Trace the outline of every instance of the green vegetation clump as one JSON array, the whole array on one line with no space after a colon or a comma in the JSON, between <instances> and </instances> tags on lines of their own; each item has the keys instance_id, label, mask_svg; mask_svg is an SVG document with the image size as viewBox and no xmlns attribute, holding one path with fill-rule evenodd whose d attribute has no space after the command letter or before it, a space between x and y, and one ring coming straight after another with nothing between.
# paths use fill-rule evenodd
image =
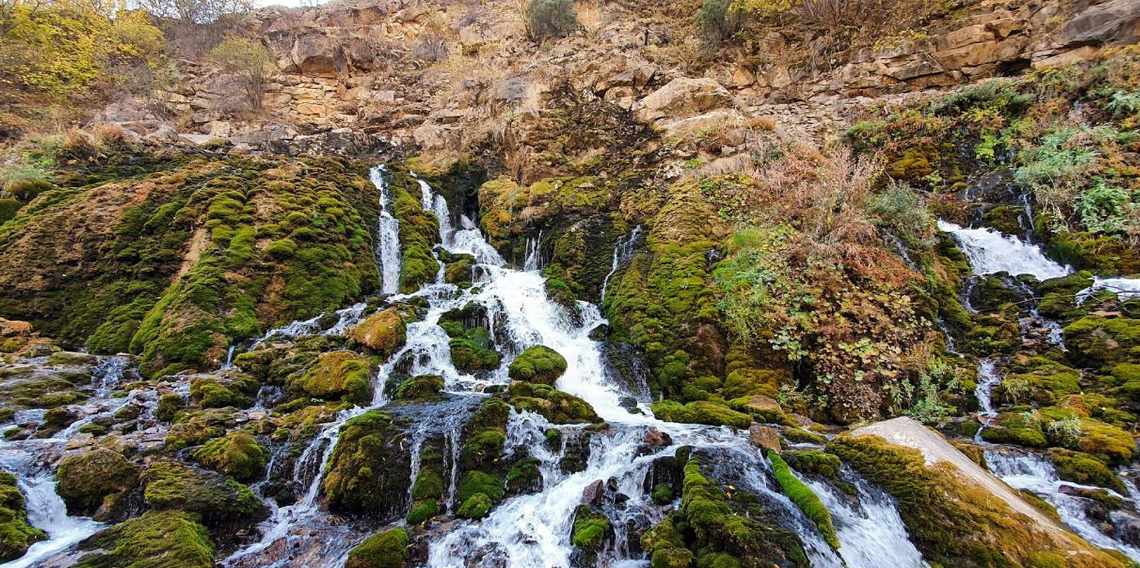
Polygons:
<instances>
[{"instance_id":1,"label":"green vegetation clump","mask_svg":"<svg viewBox=\"0 0 1140 568\"><path fill-rule=\"evenodd\" d=\"M436 375L423 375L406 379L399 384L394 397L399 400L426 400L437 396L444 387L445 383L443 377Z\"/></svg>"},{"instance_id":2,"label":"green vegetation clump","mask_svg":"<svg viewBox=\"0 0 1140 568\"><path fill-rule=\"evenodd\" d=\"M571 541L574 546L583 550L596 550L601 547L606 538L610 536L612 532L611 522L604 514L587 505L579 505L575 510L574 520L572 526Z\"/></svg>"},{"instance_id":3,"label":"green vegetation clump","mask_svg":"<svg viewBox=\"0 0 1140 568\"><path fill-rule=\"evenodd\" d=\"M90 551L79 560L76 566L82 568L208 568L214 567L214 545L207 532L194 515L177 511L148 511L141 516L111 527L100 532L80 543L79 550Z\"/></svg>"},{"instance_id":4,"label":"green vegetation clump","mask_svg":"<svg viewBox=\"0 0 1140 568\"><path fill-rule=\"evenodd\" d=\"M218 378L208 377L196 378L191 381L190 390L191 399L197 402L200 408L222 408L226 407L245 408L251 407L259 385L248 377L240 376L234 380L222 380Z\"/></svg>"},{"instance_id":5,"label":"green vegetation clump","mask_svg":"<svg viewBox=\"0 0 1140 568\"><path fill-rule=\"evenodd\" d=\"M531 38L541 43L549 39L554 39L566 36L576 30L580 25L575 12L573 0L529 0L525 9L525 18L527 31Z\"/></svg>"},{"instance_id":6,"label":"green vegetation clump","mask_svg":"<svg viewBox=\"0 0 1140 568\"><path fill-rule=\"evenodd\" d=\"M261 479L265 473L265 469L270 457L270 451L252 435L244 430L234 430L225 436L212 440L193 452L193 457L201 464L220 473L228 475L241 482L248 483Z\"/></svg>"},{"instance_id":7,"label":"green vegetation clump","mask_svg":"<svg viewBox=\"0 0 1140 568\"><path fill-rule=\"evenodd\" d=\"M509 403L519 411L530 411L541 415L553 424L592 423L599 423L603 420L597 415L589 403L578 397L555 389L548 385L519 382L515 382L508 387Z\"/></svg>"},{"instance_id":8,"label":"green vegetation clump","mask_svg":"<svg viewBox=\"0 0 1140 568\"><path fill-rule=\"evenodd\" d=\"M1100 485L1123 495L1127 493L1123 481L1102 461L1089 454L1058 448L1052 448L1049 454L1060 478L1082 484Z\"/></svg>"},{"instance_id":9,"label":"green vegetation clump","mask_svg":"<svg viewBox=\"0 0 1140 568\"><path fill-rule=\"evenodd\" d=\"M0 562L8 562L16 559L24 555L30 545L47 538L44 532L33 527L28 523L24 497L19 489L16 477L6 472L0 472Z\"/></svg>"},{"instance_id":10,"label":"green vegetation clump","mask_svg":"<svg viewBox=\"0 0 1140 568\"><path fill-rule=\"evenodd\" d=\"M834 549L839 549L840 543L830 513L813 491L793 474L788 465L776 452L769 450L767 455L775 477L785 493L804 513L807 517L813 521L826 542Z\"/></svg>"},{"instance_id":11,"label":"green vegetation clump","mask_svg":"<svg viewBox=\"0 0 1140 568\"><path fill-rule=\"evenodd\" d=\"M817 450L806 450L802 451L789 451L784 453L782 457L786 464L801 473L822 476L836 481L840 480L841 461L836 455ZM773 469L777 468L773 460Z\"/></svg>"},{"instance_id":12,"label":"green vegetation clump","mask_svg":"<svg viewBox=\"0 0 1140 568\"><path fill-rule=\"evenodd\" d=\"M712 425L716 426L723 425L741 429L748 428L752 423L752 419L749 415L733 410L722 404L710 401L699 401L683 404L669 400L654 402L651 408L655 416L664 420L676 422Z\"/></svg>"},{"instance_id":13,"label":"green vegetation clump","mask_svg":"<svg viewBox=\"0 0 1140 568\"><path fill-rule=\"evenodd\" d=\"M499 366L501 359L501 355L495 348L486 329L482 326L466 330L460 335L452 338L449 342L452 360L458 370L471 372L482 370L493 370Z\"/></svg>"},{"instance_id":14,"label":"green vegetation clump","mask_svg":"<svg viewBox=\"0 0 1140 568\"><path fill-rule=\"evenodd\" d=\"M140 468L120 454L109 449L97 448L87 452L66 456L57 468L57 491L67 505L69 513L75 515L91 516L104 506L110 507L138 485Z\"/></svg>"},{"instance_id":15,"label":"green vegetation clump","mask_svg":"<svg viewBox=\"0 0 1140 568\"><path fill-rule=\"evenodd\" d=\"M323 353L311 364L303 375L289 383L290 391L299 396L308 396L330 400L340 399L359 405L368 404L372 399L371 375L373 370L373 361L347 349Z\"/></svg>"},{"instance_id":16,"label":"green vegetation clump","mask_svg":"<svg viewBox=\"0 0 1140 568\"><path fill-rule=\"evenodd\" d=\"M408 439L404 427L382 412L373 410L346 422L328 463L328 469L323 481L323 487L330 510L348 513L374 515L378 518L394 519L404 514L410 482L410 464L407 458Z\"/></svg>"},{"instance_id":17,"label":"green vegetation clump","mask_svg":"<svg viewBox=\"0 0 1140 568\"><path fill-rule=\"evenodd\" d=\"M412 541L404 528L398 527L369 537L350 551L345 568L403 568L407 565L409 553L407 549Z\"/></svg>"},{"instance_id":18,"label":"green vegetation clump","mask_svg":"<svg viewBox=\"0 0 1140 568\"><path fill-rule=\"evenodd\" d=\"M414 525L419 524L439 513L439 506L445 490L444 472L442 466L444 462L443 441L441 437L435 437L425 441L420 450L420 469L412 486L411 495L413 502L406 519L409 524Z\"/></svg>"},{"instance_id":19,"label":"green vegetation clump","mask_svg":"<svg viewBox=\"0 0 1140 568\"><path fill-rule=\"evenodd\" d=\"M388 357L405 344L406 338L406 323L398 310L392 307L369 316L369 317L349 331L349 336L354 340L382 356Z\"/></svg>"},{"instance_id":20,"label":"green vegetation clump","mask_svg":"<svg viewBox=\"0 0 1140 568\"><path fill-rule=\"evenodd\" d=\"M142 476L144 487L143 496L148 506L154 510L178 510L199 515L205 524L212 526L238 522L254 522L263 518L267 513L265 506L248 487L232 479L212 471L202 470L174 461L162 461L151 464Z\"/></svg>"},{"instance_id":21,"label":"green vegetation clump","mask_svg":"<svg viewBox=\"0 0 1140 568\"><path fill-rule=\"evenodd\" d=\"M561 354L545 346L539 345L526 349L515 358L508 367L508 374L512 380L554 385L558 378L567 370L567 361Z\"/></svg>"}]
</instances>

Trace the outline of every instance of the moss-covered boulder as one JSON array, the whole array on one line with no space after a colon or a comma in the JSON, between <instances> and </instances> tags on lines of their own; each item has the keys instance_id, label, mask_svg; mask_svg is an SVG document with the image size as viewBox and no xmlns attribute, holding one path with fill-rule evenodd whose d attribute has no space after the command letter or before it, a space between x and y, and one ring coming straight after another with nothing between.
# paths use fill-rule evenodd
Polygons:
<instances>
[{"instance_id":1,"label":"moss-covered boulder","mask_svg":"<svg viewBox=\"0 0 1140 568\"><path fill-rule=\"evenodd\" d=\"M1125 567L1126 563L1058 528L1042 526L1038 521L1012 508L1003 499L997 498L987 489L965 479L953 465L943 461L928 466L922 452L889 443L880 437L842 435L830 441L827 449L894 496L899 504L901 515L911 539L927 560L945 566L1065 566Z\"/></svg>"},{"instance_id":2,"label":"moss-covered boulder","mask_svg":"<svg viewBox=\"0 0 1140 568\"><path fill-rule=\"evenodd\" d=\"M728 401L727 405L732 409L749 415L759 422L777 424L794 425L793 421L784 414L783 410L777 401L770 397L762 395L751 395Z\"/></svg>"},{"instance_id":3,"label":"moss-covered boulder","mask_svg":"<svg viewBox=\"0 0 1140 568\"><path fill-rule=\"evenodd\" d=\"M212 568L214 564L214 545L207 532L194 515L178 511L169 510L165 511L152 511L102 531L80 543L79 550L90 551L77 562L76 568Z\"/></svg>"},{"instance_id":4,"label":"moss-covered boulder","mask_svg":"<svg viewBox=\"0 0 1140 568\"><path fill-rule=\"evenodd\" d=\"M404 528L395 528L369 537L350 551L345 568L403 568L408 565L409 555L408 547L412 541Z\"/></svg>"},{"instance_id":5,"label":"moss-covered boulder","mask_svg":"<svg viewBox=\"0 0 1140 568\"><path fill-rule=\"evenodd\" d=\"M445 383L443 377L436 375L424 375L407 378L399 384L396 390L395 397L398 400L404 400L421 401L430 399L438 396L440 391L444 389Z\"/></svg>"},{"instance_id":6,"label":"moss-covered boulder","mask_svg":"<svg viewBox=\"0 0 1140 568\"><path fill-rule=\"evenodd\" d=\"M19 489L16 477L6 472L0 472L0 562L8 562L16 559L24 555L30 545L47 538L46 533L28 524L24 498Z\"/></svg>"},{"instance_id":7,"label":"moss-covered boulder","mask_svg":"<svg viewBox=\"0 0 1140 568\"><path fill-rule=\"evenodd\" d=\"M610 521L605 514L587 505L579 505L575 510L574 518L572 526L571 541L574 546L580 549L588 551L594 551L602 547L607 538L613 538L613 529Z\"/></svg>"},{"instance_id":8,"label":"moss-covered boulder","mask_svg":"<svg viewBox=\"0 0 1140 568\"><path fill-rule=\"evenodd\" d=\"M233 377L225 377L205 376L192 379L190 387L190 398L202 408L222 408L226 407L247 408L253 405L254 398L260 385L250 377L239 374Z\"/></svg>"},{"instance_id":9,"label":"moss-covered boulder","mask_svg":"<svg viewBox=\"0 0 1140 568\"><path fill-rule=\"evenodd\" d=\"M69 513L74 515L91 516L101 512L100 517L109 517L115 504L138 485L140 468L117 452L102 448L98 448L85 453L69 455L62 460L57 470L57 491L67 505Z\"/></svg>"},{"instance_id":10,"label":"moss-covered boulder","mask_svg":"<svg viewBox=\"0 0 1140 568\"><path fill-rule=\"evenodd\" d=\"M265 517L267 513L265 506L249 488L233 479L212 471L203 470L174 461L160 461L149 465L142 478L144 486L143 496L148 506L155 510L177 510L199 515L203 522L210 526L219 526L234 523L248 523Z\"/></svg>"},{"instance_id":11,"label":"moss-covered boulder","mask_svg":"<svg viewBox=\"0 0 1140 568\"><path fill-rule=\"evenodd\" d=\"M327 472L322 483L331 511L368 515L381 521L391 521L403 516L408 506L407 502L411 462L408 450L410 446L404 425L398 423L388 414L374 410L348 420L343 427L335 449L330 457Z\"/></svg>"},{"instance_id":12,"label":"moss-covered boulder","mask_svg":"<svg viewBox=\"0 0 1140 568\"><path fill-rule=\"evenodd\" d=\"M655 416L664 420L675 422L711 425L717 426L722 425L740 429L748 428L752 422L752 417L747 414L734 410L723 404L711 401L696 401L685 404L670 400L666 400L653 403L651 408Z\"/></svg>"},{"instance_id":13,"label":"moss-covered boulder","mask_svg":"<svg viewBox=\"0 0 1140 568\"><path fill-rule=\"evenodd\" d=\"M461 335L453 338L449 341L449 345L453 364L461 371L473 372L483 370L493 370L499 366L501 359L501 355L495 348L489 334L485 328L480 326L467 330Z\"/></svg>"},{"instance_id":14,"label":"moss-covered boulder","mask_svg":"<svg viewBox=\"0 0 1140 568\"><path fill-rule=\"evenodd\" d=\"M418 183L403 172L395 172L389 186L394 198L394 212L399 224L399 238L401 249L401 269L399 290L403 293L414 292L424 285L435 281L440 268L439 263L432 254L432 250L439 239L439 222L433 213L424 210L421 203Z\"/></svg>"},{"instance_id":15,"label":"moss-covered boulder","mask_svg":"<svg viewBox=\"0 0 1140 568\"><path fill-rule=\"evenodd\" d=\"M1125 318L1107 318L1094 315L1088 315L1066 326L1063 331L1065 343L1069 350L1070 357L1080 365L1086 367L1100 367L1111 364L1140 361L1140 320Z\"/></svg>"},{"instance_id":16,"label":"moss-covered boulder","mask_svg":"<svg viewBox=\"0 0 1140 568\"><path fill-rule=\"evenodd\" d=\"M679 449L678 457L684 460L681 506L641 536L640 543L654 568L683 568L695 566L728 566L746 568L769 568L773 566L792 568L805 568L810 565L799 538L792 532L774 525L750 514L742 504L730 499L715 482L704 475L699 456L686 457Z\"/></svg>"},{"instance_id":17,"label":"moss-covered boulder","mask_svg":"<svg viewBox=\"0 0 1140 568\"><path fill-rule=\"evenodd\" d=\"M371 360L351 351L339 350L322 354L308 366L304 374L290 382L289 387L291 392L298 396L307 396L329 400L343 399L348 402L361 405L369 403L372 399L371 377L374 367Z\"/></svg>"},{"instance_id":18,"label":"moss-covered boulder","mask_svg":"<svg viewBox=\"0 0 1140 568\"><path fill-rule=\"evenodd\" d=\"M602 421L588 403L579 397L555 389L549 385L520 382L516 381L508 387L509 403L519 411L530 411L541 415L549 421L555 424L583 423L587 422L598 423Z\"/></svg>"},{"instance_id":19,"label":"moss-covered boulder","mask_svg":"<svg viewBox=\"0 0 1140 568\"><path fill-rule=\"evenodd\" d=\"M369 316L349 332L349 336L358 343L385 357L389 356L405 344L406 338L406 324L400 312L395 308L389 308Z\"/></svg>"},{"instance_id":20,"label":"moss-covered boulder","mask_svg":"<svg viewBox=\"0 0 1140 568\"><path fill-rule=\"evenodd\" d=\"M441 509L441 501L446 489L443 466L445 462L444 447L444 438L440 436L432 436L421 445L419 458L420 468L411 489L412 505L406 517L407 522L411 525L420 524L438 514Z\"/></svg>"},{"instance_id":21,"label":"moss-covered boulder","mask_svg":"<svg viewBox=\"0 0 1140 568\"><path fill-rule=\"evenodd\" d=\"M558 379L567 370L567 361L561 354L545 346L539 345L528 348L518 355L510 364L508 368L508 375L512 380L554 385Z\"/></svg>"},{"instance_id":22,"label":"moss-covered boulder","mask_svg":"<svg viewBox=\"0 0 1140 568\"><path fill-rule=\"evenodd\" d=\"M1049 443L1038 416L1031 412L1003 412L993 419L982 433L982 439L988 442L1002 444L1013 444L1028 447L1046 447Z\"/></svg>"},{"instance_id":23,"label":"moss-covered boulder","mask_svg":"<svg viewBox=\"0 0 1140 568\"><path fill-rule=\"evenodd\" d=\"M1102 461L1087 453L1073 451L1060 448L1053 448L1048 452L1060 478L1066 480L1088 485L1097 485L1111 489L1121 494L1127 494L1123 481Z\"/></svg>"},{"instance_id":24,"label":"moss-covered boulder","mask_svg":"<svg viewBox=\"0 0 1140 568\"><path fill-rule=\"evenodd\" d=\"M176 415L177 422L171 426L165 439L165 448L169 451L176 451L184 448L201 444L209 440L223 435L237 424L232 409L222 408L181 412Z\"/></svg>"},{"instance_id":25,"label":"moss-covered boulder","mask_svg":"<svg viewBox=\"0 0 1140 568\"><path fill-rule=\"evenodd\" d=\"M270 457L270 451L246 430L234 430L225 436L210 441L193 452L193 457L201 464L217 472L231 476L238 481L247 483L259 480L264 476L266 466Z\"/></svg>"}]
</instances>

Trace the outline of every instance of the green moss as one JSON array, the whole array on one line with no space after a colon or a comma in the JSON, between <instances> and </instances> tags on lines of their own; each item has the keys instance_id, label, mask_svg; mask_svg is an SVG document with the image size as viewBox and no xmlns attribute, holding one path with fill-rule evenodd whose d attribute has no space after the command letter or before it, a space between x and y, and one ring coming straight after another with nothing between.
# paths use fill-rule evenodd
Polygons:
<instances>
[{"instance_id":1,"label":"green moss","mask_svg":"<svg viewBox=\"0 0 1140 568\"><path fill-rule=\"evenodd\" d=\"M572 526L571 541L574 546L583 550L596 550L600 548L605 540L612 534L612 527L608 518L602 513L586 505L580 505L575 509L574 520Z\"/></svg>"},{"instance_id":2,"label":"green moss","mask_svg":"<svg viewBox=\"0 0 1140 568\"><path fill-rule=\"evenodd\" d=\"M335 449L330 457L328 469L322 484L331 510L357 514L371 514L381 518L393 519L404 514L410 481L410 466L405 448L409 446L404 426L396 422L387 414L373 410L347 421L343 427Z\"/></svg>"},{"instance_id":3,"label":"green moss","mask_svg":"<svg viewBox=\"0 0 1140 568\"><path fill-rule=\"evenodd\" d=\"M496 501L505 497L504 480L497 476L479 471L471 471L464 474L458 484L456 494L458 500L462 502L477 494L483 494Z\"/></svg>"},{"instance_id":4,"label":"green moss","mask_svg":"<svg viewBox=\"0 0 1140 568\"><path fill-rule=\"evenodd\" d=\"M1063 331L1066 345L1070 352L1070 357L1079 364L1086 367L1099 367L1110 364L1129 362L1133 350L1140 345L1140 320L1124 318L1109 319L1093 315L1088 315L1065 327Z\"/></svg>"},{"instance_id":5,"label":"green moss","mask_svg":"<svg viewBox=\"0 0 1140 568\"><path fill-rule=\"evenodd\" d=\"M201 408L222 408L226 407L245 408L252 406L253 402L252 396L256 394L259 385L247 377L241 377L237 380L231 380L225 381L210 377L192 379L190 387L190 393L191 399L196 401Z\"/></svg>"},{"instance_id":6,"label":"green moss","mask_svg":"<svg viewBox=\"0 0 1140 568\"><path fill-rule=\"evenodd\" d=\"M566 359L556 351L541 345L527 348L515 358L508 367L508 375L513 380L540 383L548 385L554 385L558 378L566 371L567 365Z\"/></svg>"},{"instance_id":7,"label":"green moss","mask_svg":"<svg viewBox=\"0 0 1140 568\"><path fill-rule=\"evenodd\" d=\"M481 326L465 331L461 336L452 338L449 342L452 360L458 370L472 372L482 370L492 370L498 367L502 356L495 350L487 330Z\"/></svg>"},{"instance_id":8,"label":"green moss","mask_svg":"<svg viewBox=\"0 0 1140 568\"><path fill-rule=\"evenodd\" d=\"M371 386L372 361L351 351L339 350L322 354L308 367L303 375L289 383L290 390L297 396L309 396L328 400L339 399L361 405L369 403L372 399Z\"/></svg>"},{"instance_id":9,"label":"green moss","mask_svg":"<svg viewBox=\"0 0 1140 568\"><path fill-rule=\"evenodd\" d=\"M248 483L259 480L264 476L266 466L270 457L270 451L253 436L244 430L234 430L225 436L212 440L193 452L193 457L200 463L218 472L231 476L239 481Z\"/></svg>"},{"instance_id":10,"label":"green moss","mask_svg":"<svg viewBox=\"0 0 1140 568\"><path fill-rule=\"evenodd\" d=\"M701 401L691 402L683 405L674 401L666 400L653 403L651 408L655 416L661 419L676 422L712 425L724 425L739 429L747 428L751 425L752 419L749 415L733 410L722 404L710 401Z\"/></svg>"},{"instance_id":11,"label":"green moss","mask_svg":"<svg viewBox=\"0 0 1140 568\"><path fill-rule=\"evenodd\" d=\"M542 485L542 476L540 468L540 461L534 458L527 458L515 462L508 471L505 478L506 487L508 493L514 495L531 492L540 489Z\"/></svg>"},{"instance_id":12,"label":"green moss","mask_svg":"<svg viewBox=\"0 0 1140 568\"><path fill-rule=\"evenodd\" d=\"M371 315L352 329L348 334L351 338L375 352L386 357L391 355L406 343L406 324L399 311L394 308L390 308Z\"/></svg>"},{"instance_id":13,"label":"green moss","mask_svg":"<svg viewBox=\"0 0 1140 568\"><path fill-rule=\"evenodd\" d=\"M345 568L403 568L407 565L409 558L408 547L411 543L411 539L404 528L395 528L369 537L350 551Z\"/></svg>"},{"instance_id":14,"label":"green moss","mask_svg":"<svg viewBox=\"0 0 1140 568\"><path fill-rule=\"evenodd\" d=\"M413 292L426 284L434 281L441 267L432 254L433 247L438 242L439 222L433 213L424 211L420 199L411 195L410 191L415 191L418 197L420 190L415 181L405 174L397 172L392 174L393 178L389 184L394 200L394 212L399 224L399 238L401 249L400 291L404 293Z\"/></svg>"},{"instance_id":15,"label":"green moss","mask_svg":"<svg viewBox=\"0 0 1140 568\"><path fill-rule=\"evenodd\" d=\"M42 531L31 526L27 521L27 512L25 506L25 500L19 489L16 477L6 472L0 472L0 562L6 562L14 560L24 555L31 544L46 539L47 535Z\"/></svg>"},{"instance_id":16,"label":"green moss","mask_svg":"<svg viewBox=\"0 0 1140 568\"><path fill-rule=\"evenodd\" d=\"M509 403L518 410L533 412L541 415L553 424L561 424L582 423L586 422L599 423L601 419L587 402L580 398L555 389L547 385L518 382L514 382L508 387Z\"/></svg>"},{"instance_id":17,"label":"green moss","mask_svg":"<svg viewBox=\"0 0 1140 568\"><path fill-rule=\"evenodd\" d=\"M493 501L486 495L481 493L477 493L462 502L460 506L456 511L456 515L461 518L472 519L479 519L485 517L490 511L493 506Z\"/></svg>"},{"instance_id":18,"label":"green moss","mask_svg":"<svg viewBox=\"0 0 1140 568\"><path fill-rule=\"evenodd\" d=\"M1030 447L1046 447L1048 442L1039 419L1031 413L1001 413L991 422L990 426L982 431L982 438L987 442L1003 444L1013 444Z\"/></svg>"},{"instance_id":19,"label":"green moss","mask_svg":"<svg viewBox=\"0 0 1140 568\"><path fill-rule=\"evenodd\" d=\"M783 436L789 441L795 443L807 443L821 445L826 444L827 438L819 434L798 428L789 428L783 431Z\"/></svg>"},{"instance_id":20,"label":"green moss","mask_svg":"<svg viewBox=\"0 0 1140 568\"><path fill-rule=\"evenodd\" d=\"M264 517L267 511L264 505L248 487L232 479L211 471L203 471L174 461L162 461L151 464L143 475L144 497L148 506L155 510L178 510L199 515L207 525L217 525L235 522L257 521Z\"/></svg>"},{"instance_id":21,"label":"green moss","mask_svg":"<svg viewBox=\"0 0 1140 568\"><path fill-rule=\"evenodd\" d=\"M94 551L82 557L76 564L77 568L210 568L214 566L214 546L205 528L196 521L196 516L176 511L149 511L143 515L107 529L80 543L80 550Z\"/></svg>"},{"instance_id":22,"label":"green moss","mask_svg":"<svg viewBox=\"0 0 1140 568\"><path fill-rule=\"evenodd\" d=\"M445 383L443 377L436 375L424 375L408 378L401 382L396 391L395 398L399 400L426 400L437 396L444 387Z\"/></svg>"},{"instance_id":23,"label":"green moss","mask_svg":"<svg viewBox=\"0 0 1140 568\"><path fill-rule=\"evenodd\" d=\"M174 393L166 393L160 397L154 413L155 418L165 422L169 422L173 420L178 412L185 407L182 395Z\"/></svg>"},{"instance_id":24,"label":"green moss","mask_svg":"<svg viewBox=\"0 0 1140 568\"><path fill-rule=\"evenodd\" d=\"M1111 489L1121 494L1127 493L1122 481L1105 463L1088 454L1053 447L1050 451L1050 456L1060 478L1078 483L1085 484L1097 485Z\"/></svg>"},{"instance_id":25,"label":"green moss","mask_svg":"<svg viewBox=\"0 0 1140 568\"><path fill-rule=\"evenodd\" d=\"M818 450L806 450L802 451L786 451L782 456L787 465L804 474L819 475L834 480L840 480L841 462L837 456Z\"/></svg>"},{"instance_id":26,"label":"green moss","mask_svg":"<svg viewBox=\"0 0 1140 568\"><path fill-rule=\"evenodd\" d=\"M653 501L659 505L665 506L672 502L675 498L675 493L671 485L663 483L653 486L652 495Z\"/></svg>"},{"instance_id":27,"label":"green moss","mask_svg":"<svg viewBox=\"0 0 1140 568\"><path fill-rule=\"evenodd\" d=\"M807 517L813 521L826 542L834 549L838 549L840 545L830 514L818 497L810 488L796 477L776 452L769 450L767 455L772 467L773 473L784 492L804 513Z\"/></svg>"},{"instance_id":28,"label":"green moss","mask_svg":"<svg viewBox=\"0 0 1140 568\"><path fill-rule=\"evenodd\" d=\"M90 516L105 504L110 505L118 498L135 488L139 481L139 468L120 454L107 449L98 448L85 453L66 456L61 462L56 472L57 482L57 491L67 505L70 514Z\"/></svg>"}]
</instances>

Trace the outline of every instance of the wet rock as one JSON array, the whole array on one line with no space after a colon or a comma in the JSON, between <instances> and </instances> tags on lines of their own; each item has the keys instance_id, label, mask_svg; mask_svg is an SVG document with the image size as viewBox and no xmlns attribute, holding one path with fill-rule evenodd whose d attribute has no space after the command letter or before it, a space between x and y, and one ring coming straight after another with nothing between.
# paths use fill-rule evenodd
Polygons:
<instances>
[{"instance_id":1,"label":"wet rock","mask_svg":"<svg viewBox=\"0 0 1140 568\"><path fill-rule=\"evenodd\" d=\"M605 324L599 324L592 329L588 335L589 338L594 341L603 341L608 336L609 330L609 326Z\"/></svg>"},{"instance_id":2,"label":"wet rock","mask_svg":"<svg viewBox=\"0 0 1140 568\"><path fill-rule=\"evenodd\" d=\"M102 511L100 518L104 520L111 520L113 503L138 485L140 468L119 453L107 449L99 448L85 453L68 455L60 464L57 470L57 491L66 504L70 514L92 516Z\"/></svg>"},{"instance_id":3,"label":"wet rock","mask_svg":"<svg viewBox=\"0 0 1140 568\"><path fill-rule=\"evenodd\" d=\"M395 308L389 308L378 313L371 315L351 330L349 334L355 341L384 356L389 356L402 346L406 340L406 326L403 318Z\"/></svg>"},{"instance_id":4,"label":"wet rock","mask_svg":"<svg viewBox=\"0 0 1140 568\"><path fill-rule=\"evenodd\" d=\"M758 424L753 424L749 430L749 440L752 445L763 450L771 450L779 453L781 450L781 446L778 432L775 428Z\"/></svg>"},{"instance_id":5,"label":"wet rock","mask_svg":"<svg viewBox=\"0 0 1140 568\"><path fill-rule=\"evenodd\" d=\"M600 505L605 492L605 486L602 480L595 480L585 487L582 494L582 503L596 506Z\"/></svg>"},{"instance_id":6,"label":"wet rock","mask_svg":"<svg viewBox=\"0 0 1140 568\"><path fill-rule=\"evenodd\" d=\"M667 434L652 426L645 434L642 439L642 443L649 446L657 447L670 445L672 441L671 437Z\"/></svg>"}]
</instances>

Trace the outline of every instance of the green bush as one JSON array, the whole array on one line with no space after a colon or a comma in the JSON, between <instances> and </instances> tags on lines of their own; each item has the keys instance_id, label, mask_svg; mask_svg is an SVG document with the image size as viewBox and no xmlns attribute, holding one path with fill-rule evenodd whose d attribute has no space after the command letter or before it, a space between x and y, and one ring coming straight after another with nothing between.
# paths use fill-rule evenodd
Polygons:
<instances>
[{"instance_id":1,"label":"green bush","mask_svg":"<svg viewBox=\"0 0 1140 568\"><path fill-rule=\"evenodd\" d=\"M740 28L743 22L744 12L733 6L734 0L705 0L697 14L696 20L699 33L704 41L713 46L718 45L724 41L730 39Z\"/></svg>"},{"instance_id":2,"label":"green bush","mask_svg":"<svg viewBox=\"0 0 1140 568\"><path fill-rule=\"evenodd\" d=\"M528 34L536 41L543 42L549 39L567 36L580 26L572 0L530 0L525 9L525 17Z\"/></svg>"}]
</instances>

